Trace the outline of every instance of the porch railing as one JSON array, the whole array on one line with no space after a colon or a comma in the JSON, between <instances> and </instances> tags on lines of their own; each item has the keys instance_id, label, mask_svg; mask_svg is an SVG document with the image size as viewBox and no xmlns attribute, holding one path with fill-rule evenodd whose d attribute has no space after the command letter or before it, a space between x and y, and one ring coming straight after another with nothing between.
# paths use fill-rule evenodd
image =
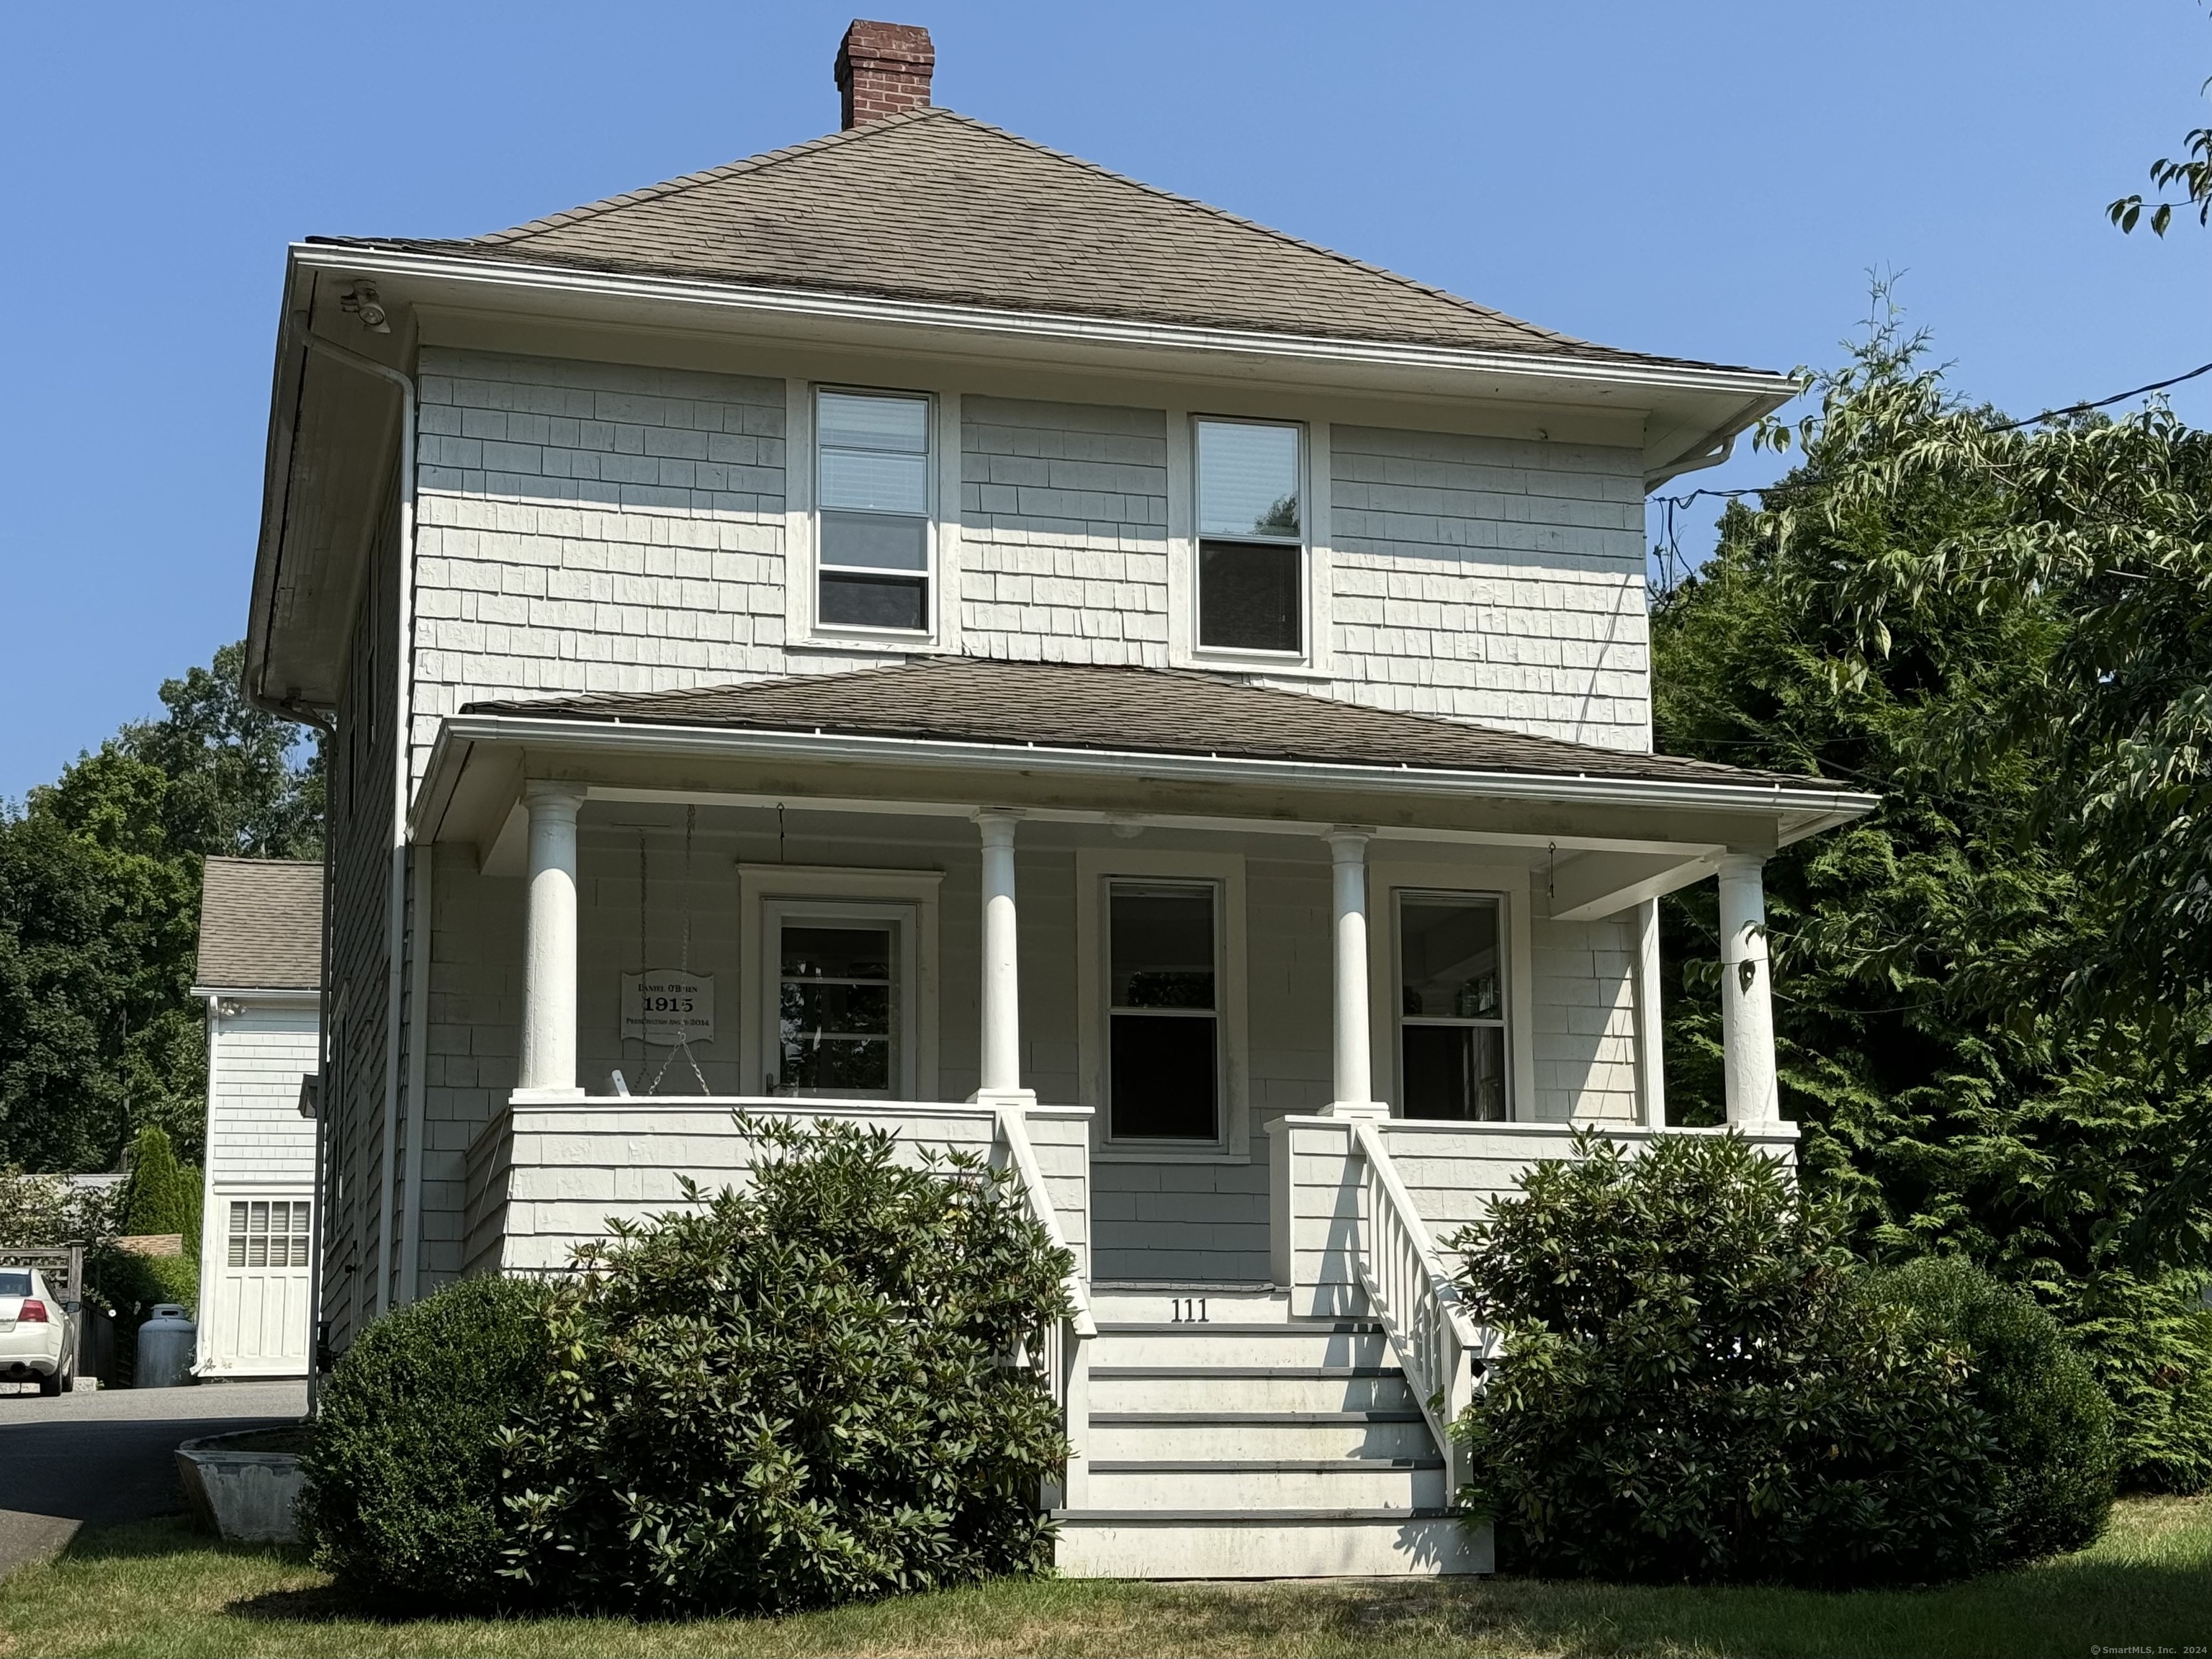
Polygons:
<instances>
[{"instance_id":1,"label":"porch railing","mask_svg":"<svg viewBox=\"0 0 2212 1659\"><path fill-rule=\"evenodd\" d=\"M1352 1144L1360 1165L1363 1224L1354 1260L1361 1287L1389 1339L1446 1463L1449 1492L1455 1494L1464 1478L1463 1459L1449 1431L1473 1396L1474 1358L1490 1352L1490 1338L1465 1308L1423 1219L1394 1165L1382 1137L1370 1121L1355 1126Z\"/></svg>"},{"instance_id":2,"label":"porch railing","mask_svg":"<svg viewBox=\"0 0 2212 1659\"><path fill-rule=\"evenodd\" d=\"M1033 1357L1060 1409L1070 1449L1060 1483L1044 1495L1048 1507L1082 1508L1087 1494L1088 1343L1098 1334L1079 1258L1074 1258L1063 1280L1072 1312L1047 1330L1042 1352ZM1070 1249L1029 1136L1024 1114L1019 1106L1003 1103L994 1106L998 1136L1020 1182L1031 1215L1057 1249Z\"/></svg>"}]
</instances>

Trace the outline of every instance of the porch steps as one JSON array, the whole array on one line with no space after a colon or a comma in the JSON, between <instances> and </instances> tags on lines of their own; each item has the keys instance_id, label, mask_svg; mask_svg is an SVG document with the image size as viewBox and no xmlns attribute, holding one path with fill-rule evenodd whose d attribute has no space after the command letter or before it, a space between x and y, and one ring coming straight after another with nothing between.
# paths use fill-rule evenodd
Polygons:
<instances>
[{"instance_id":1,"label":"porch steps","mask_svg":"<svg viewBox=\"0 0 2212 1659\"><path fill-rule=\"evenodd\" d=\"M1071 1576L1162 1578L1427 1576L1490 1571L1488 1539L1467 1533L1447 1512L1446 1467L1380 1327L1370 1320L1291 1318L1287 1297L1268 1286L1099 1285L1092 1298L1100 1332L1091 1351L1086 1503L1060 1513L1059 1570Z\"/></svg>"}]
</instances>

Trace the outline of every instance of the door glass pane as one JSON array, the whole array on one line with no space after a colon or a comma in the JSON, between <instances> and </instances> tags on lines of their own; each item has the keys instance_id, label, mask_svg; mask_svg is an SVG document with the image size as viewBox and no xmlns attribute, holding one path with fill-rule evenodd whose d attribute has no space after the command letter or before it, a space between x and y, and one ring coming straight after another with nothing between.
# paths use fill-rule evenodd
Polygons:
<instances>
[{"instance_id":1,"label":"door glass pane","mask_svg":"<svg viewBox=\"0 0 2212 1659\"><path fill-rule=\"evenodd\" d=\"M1297 652L1302 649L1300 586L1303 552L1295 546L1206 542L1200 550L1200 632L1201 646L1220 648Z\"/></svg>"},{"instance_id":2,"label":"door glass pane","mask_svg":"<svg viewBox=\"0 0 2212 1659\"><path fill-rule=\"evenodd\" d=\"M230 1203L227 1261L229 1267L242 1267L246 1265L246 1247L247 1204L241 1201Z\"/></svg>"},{"instance_id":3,"label":"door glass pane","mask_svg":"<svg viewBox=\"0 0 2212 1659\"><path fill-rule=\"evenodd\" d=\"M1296 539L1300 536L1299 432L1296 426L1201 421L1197 427L1200 535L1257 536Z\"/></svg>"},{"instance_id":4,"label":"door glass pane","mask_svg":"<svg viewBox=\"0 0 2212 1659\"><path fill-rule=\"evenodd\" d=\"M1147 886L1116 884L1111 887L1109 931L1111 1005L1115 1008L1210 1010L1215 1007L1213 889L1209 885Z\"/></svg>"},{"instance_id":5,"label":"door glass pane","mask_svg":"<svg viewBox=\"0 0 2212 1659\"><path fill-rule=\"evenodd\" d=\"M1498 908L1494 898L1408 896L1402 900L1400 916L1402 1013L1407 1016L1449 1018L1501 1019L1502 1014Z\"/></svg>"},{"instance_id":6,"label":"door glass pane","mask_svg":"<svg viewBox=\"0 0 2212 1659\"><path fill-rule=\"evenodd\" d=\"M1216 1139L1217 1073L1216 1020L1211 1016L1148 1015L1118 1012L1110 1015L1111 1133L1117 1138Z\"/></svg>"},{"instance_id":7,"label":"door glass pane","mask_svg":"<svg viewBox=\"0 0 2212 1659\"><path fill-rule=\"evenodd\" d=\"M1504 1050L1503 1026L1464 1024L1407 1025L1402 1028L1402 1109L1406 1118L1465 1121L1502 1121L1505 1120Z\"/></svg>"},{"instance_id":8,"label":"door glass pane","mask_svg":"<svg viewBox=\"0 0 2212 1659\"><path fill-rule=\"evenodd\" d=\"M891 924L811 920L785 922L781 932L779 1066L781 1085L786 1089L842 1093L889 1095L894 1088L896 1005L896 930Z\"/></svg>"}]
</instances>

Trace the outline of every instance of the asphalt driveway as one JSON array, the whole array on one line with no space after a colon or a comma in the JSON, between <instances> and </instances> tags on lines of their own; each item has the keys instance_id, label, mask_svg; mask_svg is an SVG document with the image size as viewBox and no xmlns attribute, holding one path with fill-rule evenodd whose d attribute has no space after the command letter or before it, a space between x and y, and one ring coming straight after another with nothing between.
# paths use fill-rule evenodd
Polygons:
<instances>
[{"instance_id":1,"label":"asphalt driveway","mask_svg":"<svg viewBox=\"0 0 2212 1659\"><path fill-rule=\"evenodd\" d=\"M0 1384L0 1577L27 1561L43 1559L62 1547L82 1523L110 1523L184 1511L185 1505L172 1454L179 1443L189 1438L298 1419L306 1411L306 1382L225 1383L165 1389L78 1391L46 1400L27 1386L15 1392Z\"/></svg>"}]
</instances>

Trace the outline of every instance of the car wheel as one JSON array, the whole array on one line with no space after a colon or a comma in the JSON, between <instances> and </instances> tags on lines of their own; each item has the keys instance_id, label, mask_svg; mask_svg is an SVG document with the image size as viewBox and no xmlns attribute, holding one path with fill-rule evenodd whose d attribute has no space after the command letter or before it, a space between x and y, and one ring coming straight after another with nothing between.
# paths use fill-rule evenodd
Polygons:
<instances>
[{"instance_id":1,"label":"car wheel","mask_svg":"<svg viewBox=\"0 0 2212 1659\"><path fill-rule=\"evenodd\" d=\"M56 1397L63 1392L63 1381L58 1369L54 1373L40 1375L38 1381L39 1393L43 1397Z\"/></svg>"},{"instance_id":2,"label":"car wheel","mask_svg":"<svg viewBox=\"0 0 2212 1659\"><path fill-rule=\"evenodd\" d=\"M74 1360L60 1374L59 1392L64 1394L73 1392L76 1378Z\"/></svg>"}]
</instances>

